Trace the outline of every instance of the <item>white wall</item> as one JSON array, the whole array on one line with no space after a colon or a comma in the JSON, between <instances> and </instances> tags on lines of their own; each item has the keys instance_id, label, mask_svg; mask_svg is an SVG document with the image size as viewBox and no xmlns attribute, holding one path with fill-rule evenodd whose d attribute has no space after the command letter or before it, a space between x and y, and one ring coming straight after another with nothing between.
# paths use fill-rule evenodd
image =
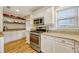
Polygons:
<instances>
[{"instance_id":1,"label":"white wall","mask_svg":"<svg viewBox=\"0 0 79 59\"><path fill-rule=\"evenodd\" d=\"M30 31L26 31L26 43L30 44Z\"/></svg>"},{"instance_id":2,"label":"white wall","mask_svg":"<svg viewBox=\"0 0 79 59\"><path fill-rule=\"evenodd\" d=\"M28 15L26 18L26 43L30 44L30 32L33 26L33 21L31 15Z\"/></svg>"},{"instance_id":3,"label":"white wall","mask_svg":"<svg viewBox=\"0 0 79 59\"><path fill-rule=\"evenodd\" d=\"M4 31L3 30L3 8L4 7L0 6L0 32Z\"/></svg>"},{"instance_id":4,"label":"white wall","mask_svg":"<svg viewBox=\"0 0 79 59\"><path fill-rule=\"evenodd\" d=\"M31 29L33 25L31 15L28 15L26 18L26 31L31 31Z\"/></svg>"}]
</instances>

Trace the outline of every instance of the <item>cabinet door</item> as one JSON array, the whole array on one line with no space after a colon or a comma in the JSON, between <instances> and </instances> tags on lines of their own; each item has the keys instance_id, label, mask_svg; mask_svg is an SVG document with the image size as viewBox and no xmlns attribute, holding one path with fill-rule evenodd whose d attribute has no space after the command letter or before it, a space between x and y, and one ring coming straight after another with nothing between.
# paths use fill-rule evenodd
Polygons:
<instances>
[{"instance_id":1,"label":"cabinet door","mask_svg":"<svg viewBox=\"0 0 79 59\"><path fill-rule=\"evenodd\" d=\"M78 29L79 27L79 6L78 8Z\"/></svg>"},{"instance_id":2,"label":"cabinet door","mask_svg":"<svg viewBox=\"0 0 79 59\"><path fill-rule=\"evenodd\" d=\"M4 32L4 43L6 43L10 42L13 38L11 33L9 32Z\"/></svg>"},{"instance_id":3,"label":"cabinet door","mask_svg":"<svg viewBox=\"0 0 79 59\"><path fill-rule=\"evenodd\" d=\"M53 36L51 39L49 36L45 36L41 38L41 51L45 53L52 53L53 51L53 43L52 45L53 41Z\"/></svg>"},{"instance_id":4,"label":"cabinet door","mask_svg":"<svg viewBox=\"0 0 79 59\"><path fill-rule=\"evenodd\" d=\"M3 38L4 37L0 37L0 53L2 53L4 48L2 47L4 46L3 43L4 45Z\"/></svg>"},{"instance_id":5,"label":"cabinet door","mask_svg":"<svg viewBox=\"0 0 79 59\"><path fill-rule=\"evenodd\" d=\"M75 40L75 52L78 53L79 53L79 42L76 42Z\"/></svg>"},{"instance_id":6,"label":"cabinet door","mask_svg":"<svg viewBox=\"0 0 79 59\"><path fill-rule=\"evenodd\" d=\"M48 25L53 23L52 20L52 8L49 8L45 10L44 18L45 24L47 24Z\"/></svg>"},{"instance_id":7,"label":"cabinet door","mask_svg":"<svg viewBox=\"0 0 79 59\"><path fill-rule=\"evenodd\" d=\"M51 43L52 43L50 39L48 39L45 37L43 37L41 41L41 48L42 52L43 52L47 53L52 52L52 47L51 49L52 45Z\"/></svg>"},{"instance_id":8,"label":"cabinet door","mask_svg":"<svg viewBox=\"0 0 79 59\"><path fill-rule=\"evenodd\" d=\"M55 51L53 52L58 53L74 53L74 48L73 47L64 45L60 43L56 42L55 45Z\"/></svg>"}]
</instances>

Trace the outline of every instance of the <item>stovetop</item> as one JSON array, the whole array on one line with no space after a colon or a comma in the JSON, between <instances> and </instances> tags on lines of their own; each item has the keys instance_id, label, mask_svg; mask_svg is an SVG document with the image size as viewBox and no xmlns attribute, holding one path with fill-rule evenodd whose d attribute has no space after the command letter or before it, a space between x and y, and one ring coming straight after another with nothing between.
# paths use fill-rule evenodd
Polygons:
<instances>
[{"instance_id":1,"label":"stovetop","mask_svg":"<svg viewBox=\"0 0 79 59\"><path fill-rule=\"evenodd\" d=\"M36 33L42 33L46 31L44 31L30 31Z\"/></svg>"}]
</instances>

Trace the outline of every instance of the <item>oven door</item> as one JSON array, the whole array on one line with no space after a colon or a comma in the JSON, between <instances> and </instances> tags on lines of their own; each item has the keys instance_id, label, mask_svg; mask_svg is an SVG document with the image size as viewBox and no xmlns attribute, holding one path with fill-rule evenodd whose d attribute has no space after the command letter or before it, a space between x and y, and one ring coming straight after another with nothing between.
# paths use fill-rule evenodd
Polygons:
<instances>
[{"instance_id":1,"label":"oven door","mask_svg":"<svg viewBox=\"0 0 79 59\"><path fill-rule=\"evenodd\" d=\"M40 47L40 36L39 35L31 34L30 37L30 44L34 45L35 46Z\"/></svg>"}]
</instances>

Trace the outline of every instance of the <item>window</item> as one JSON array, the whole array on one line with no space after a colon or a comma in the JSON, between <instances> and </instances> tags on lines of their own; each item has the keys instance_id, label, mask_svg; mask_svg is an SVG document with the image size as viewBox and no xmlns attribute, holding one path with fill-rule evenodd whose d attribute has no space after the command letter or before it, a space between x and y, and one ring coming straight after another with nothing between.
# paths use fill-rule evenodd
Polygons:
<instances>
[{"instance_id":1,"label":"window","mask_svg":"<svg viewBox=\"0 0 79 59\"><path fill-rule=\"evenodd\" d=\"M74 8L70 8L58 11L57 14L57 19L67 18L77 16L77 8L75 6Z\"/></svg>"},{"instance_id":2,"label":"window","mask_svg":"<svg viewBox=\"0 0 79 59\"><path fill-rule=\"evenodd\" d=\"M57 11L57 26L61 28L63 27L63 28L70 28L70 27L75 27L75 25L77 23L77 15L78 15L78 12L77 12L78 9L77 7L72 7L72 8L64 9L64 10ZM75 22L76 22L76 23Z\"/></svg>"},{"instance_id":3,"label":"window","mask_svg":"<svg viewBox=\"0 0 79 59\"><path fill-rule=\"evenodd\" d=\"M68 19L62 19L58 21L59 27L74 27L74 19L72 18Z\"/></svg>"}]
</instances>

